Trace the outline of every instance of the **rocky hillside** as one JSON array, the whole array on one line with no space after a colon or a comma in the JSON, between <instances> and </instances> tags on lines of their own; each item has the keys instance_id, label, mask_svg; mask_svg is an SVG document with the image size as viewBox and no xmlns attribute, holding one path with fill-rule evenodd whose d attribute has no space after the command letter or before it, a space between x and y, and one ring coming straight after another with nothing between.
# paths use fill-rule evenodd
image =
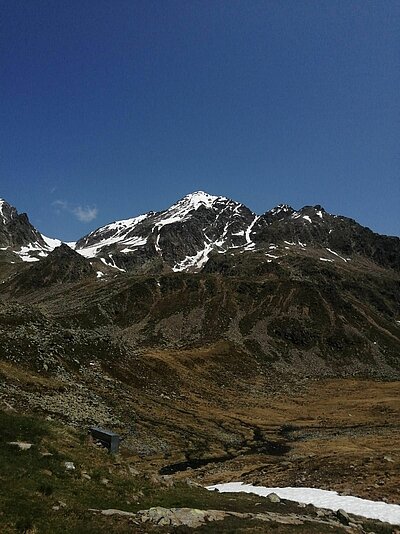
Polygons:
<instances>
[{"instance_id":1,"label":"rocky hillside","mask_svg":"<svg viewBox=\"0 0 400 534\"><path fill-rule=\"evenodd\" d=\"M287 246L302 255L308 248L321 250L321 261L348 262L363 258L379 265L400 271L400 238L378 235L349 218L329 214L320 206L306 206L298 211L286 205L280 205L260 216L255 214L244 205L224 197L213 196L203 192L195 192L183 198L169 208L160 212L152 212L129 219L117 221L97 229L74 243L68 243L81 255L89 260L99 259L107 269L129 271L141 274L172 272L200 272L213 254L223 255L256 251L265 253L269 259L274 260L286 255ZM1 218L0 225L0 263L36 262L62 243L44 236L30 224L26 214L18 215L16 210L4 201L0 201ZM272 252L281 246L279 257Z\"/></svg>"},{"instance_id":2,"label":"rocky hillside","mask_svg":"<svg viewBox=\"0 0 400 534\"><path fill-rule=\"evenodd\" d=\"M383 266L400 269L400 238L381 236L348 218L329 214L320 206L307 206L298 211L286 205L280 205L260 216L253 213L244 205L226 198L213 196L203 192L197 192L186 196L167 210L113 223L98 229L76 242L76 250L86 257L101 257L108 264L127 270L136 270L146 264L159 260L159 264L174 271L199 271L204 267L212 253L225 254L229 251L267 251L276 245L288 244L301 250L307 247L320 248L329 254L331 261L350 261L353 256L361 255Z\"/></svg>"},{"instance_id":3,"label":"rocky hillside","mask_svg":"<svg viewBox=\"0 0 400 534\"><path fill-rule=\"evenodd\" d=\"M207 513L219 508L214 494L193 490L193 480L202 485L238 480L265 485L315 486L398 503L399 460L400 300L399 239L376 235L352 220L327 214L319 205L298 210L282 205L259 217L238 202L199 193L186 197L166 211L108 225L79 240L75 248L45 241L24 216L2 203L0 269L0 407L17 418L22 411L52 420L71 435L71 426L81 431L93 424L112 428L124 437L122 455L129 463L105 462L87 442L67 439L61 456L45 442L16 431L2 445L4 481L12 480L6 466L14 465L22 481L27 468L19 463L9 442L32 439L32 473L26 488L13 484L1 495L7 528L22 520L20 531L37 528L45 533L48 520L53 532L59 517L68 517L73 528L83 523L125 531L128 524L104 518L101 511L116 508L130 512L123 520L145 521L146 529L153 531L151 515L158 521L170 521L176 507L199 507L202 501ZM137 502L132 495L131 463L143 473ZM251 497L250 533L261 516L254 511L260 500ZM292 530L283 522L282 532L312 531L308 518ZM238 516L223 516L228 532L237 528ZM332 514L324 518L332 529L343 530ZM233 510L247 512L241 497L232 502ZM65 461L77 462L76 476L65 470ZM29 502L29 513L21 517L21 502ZM173 488L162 498L160 486ZM281 518L274 517L273 522L279 533ZM147 508L162 506L149 515ZM319 523L311 524L320 533Z\"/></svg>"},{"instance_id":4,"label":"rocky hillside","mask_svg":"<svg viewBox=\"0 0 400 534\"><path fill-rule=\"evenodd\" d=\"M40 233L37 229L32 226L26 213L19 214L15 208L2 199L0 199L0 261L8 263L22 260L26 262L37 261L42 257L46 257L49 252L61 244L61 240L52 239L48 238Z\"/></svg>"},{"instance_id":5,"label":"rocky hillside","mask_svg":"<svg viewBox=\"0 0 400 534\"><path fill-rule=\"evenodd\" d=\"M259 217L243 205L225 198L198 192L184 198L168 210L114 223L97 230L76 243L75 251L65 244L52 251L42 250L32 263L10 261L16 247L4 247L1 266L7 265L0 288L0 294L5 306L28 305L49 323L54 332L67 327L74 330L89 332L92 341L103 328L111 344L113 339L124 340L123 349L127 356L137 349L186 349L224 342L238 358L275 371L293 373L298 376L368 376L397 378L400 371L400 309L399 238L376 235L352 220L327 214L321 206L306 207L297 212L284 204ZM32 239L45 243L39 233L14 208L2 203L3 233L10 233L9 242L17 243L18 233L13 234L11 225L25 220L25 243ZM36 341L22 340L18 358L29 361L32 349L45 354L42 337ZM1 332L4 356L11 351L16 336L5 328ZM59 359L70 353L73 344L67 335L68 343L58 348Z\"/></svg>"}]
</instances>

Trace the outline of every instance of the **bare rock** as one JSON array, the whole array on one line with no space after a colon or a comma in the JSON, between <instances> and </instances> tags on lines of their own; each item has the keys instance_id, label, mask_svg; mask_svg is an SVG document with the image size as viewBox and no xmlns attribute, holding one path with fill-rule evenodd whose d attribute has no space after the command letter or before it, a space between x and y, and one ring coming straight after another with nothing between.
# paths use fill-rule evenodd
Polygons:
<instances>
[{"instance_id":1,"label":"bare rock","mask_svg":"<svg viewBox=\"0 0 400 534\"><path fill-rule=\"evenodd\" d=\"M132 476L136 476L140 475L140 473L137 469L132 466L129 465L128 468L129 472Z\"/></svg>"},{"instance_id":2,"label":"bare rock","mask_svg":"<svg viewBox=\"0 0 400 534\"><path fill-rule=\"evenodd\" d=\"M213 510L203 510L188 508L173 508L169 509L161 507L153 507L148 510L144 510L137 513L141 516L141 522L151 522L160 526L172 526L176 527L181 526L186 526L190 528L197 528L207 521L212 521L223 520L226 516L226 512Z\"/></svg>"},{"instance_id":3,"label":"bare rock","mask_svg":"<svg viewBox=\"0 0 400 534\"><path fill-rule=\"evenodd\" d=\"M280 503L281 501L280 497L275 493L269 493L266 498L269 502L274 503Z\"/></svg>"},{"instance_id":4,"label":"bare rock","mask_svg":"<svg viewBox=\"0 0 400 534\"><path fill-rule=\"evenodd\" d=\"M74 463L69 461L66 461L64 464L67 471L70 470L71 470L71 471L76 469Z\"/></svg>"},{"instance_id":5,"label":"bare rock","mask_svg":"<svg viewBox=\"0 0 400 534\"><path fill-rule=\"evenodd\" d=\"M32 443L17 441L13 441L15 442L8 442L9 445L17 446L20 450L29 450L33 445Z\"/></svg>"},{"instance_id":6,"label":"bare rock","mask_svg":"<svg viewBox=\"0 0 400 534\"><path fill-rule=\"evenodd\" d=\"M135 515L134 513L126 511L115 509L104 509L106 510L101 510L101 514L107 516L111 516L116 515L123 516L134 517Z\"/></svg>"},{"instance_id":7,"label":"bare rock","mask_svg":"<svg viewBox=\"0 0 400 534\"><path fill-rule=\"evenodd\" d=\"M343 509L339 509L336 513L336 515L338 519L340 522L341 523L345 525L349 525L350 521L350 519L348 515Z\"/></svg>"}]
</instances>

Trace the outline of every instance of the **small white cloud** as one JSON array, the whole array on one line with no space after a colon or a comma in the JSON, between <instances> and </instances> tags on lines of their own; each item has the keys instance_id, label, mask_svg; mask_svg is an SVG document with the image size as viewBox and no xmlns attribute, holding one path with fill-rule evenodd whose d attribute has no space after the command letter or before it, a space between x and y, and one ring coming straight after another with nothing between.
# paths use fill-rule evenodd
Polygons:
<instances>
[{"instance_id":1,"label":"small white cloud","mask_svg":"<svg viewBox=\"0 0 400 534\"><path fill-rule=\"evenodd\" d=\"M98 213L98 209L96 207L82 206L71 206L68 202L61 200L57 200L53 202L53 206L56 208L56 211L59 215L62 211L66 211L74 215L79 221L84 222L89 222L93 220L97 217Z\"/></svg>"},{"instance_id":2,"label":"small white cloud","mask_svg":"<svg viewBox=\"0 0 400 534\"><path fill-rule=\"evenodd\" d=\"M72 209L72 213L76 216L77 219L83 222L89 222L93 220L97 217L98 211L99 210L95 207L91 208L88 206L84 207L80 206L78 206Z\"/></svg>"},{"instance_id":3,"label":"small white cloud","mask_svg":"<svg viewBox=\"0 0 400 534\"><path fill-rule=\"evenodd\" d=\"M52 204L55 208L56 213L59 215L62 211L66 211L68 210L68 206L67 202L61 200L57 200L52 203Z\"/></svg>"}]
</instances>

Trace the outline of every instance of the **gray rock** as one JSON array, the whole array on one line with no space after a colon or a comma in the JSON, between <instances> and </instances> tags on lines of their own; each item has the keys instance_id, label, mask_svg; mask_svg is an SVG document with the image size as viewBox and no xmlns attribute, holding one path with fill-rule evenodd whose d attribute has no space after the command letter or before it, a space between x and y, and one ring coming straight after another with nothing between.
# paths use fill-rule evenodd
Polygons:
<instances>
[{"instance_id":1,"label":"gray rock","mask_svg":"<svg viewBox=\"0 0 400 534\"><path fill-rule=\"evenodd\" d=\"M214 521L223 520L226 516L227 513L223 511L209 510L203 510L188 508L173 508L169 509L161 507L153 507L148 510L144 510L137 512L141 517L141 522L151 522L160 526L186 526L190 528L197 528L207 521Z\"/></svg>"},{"instance_id":2,"label":"gray rock","mask_svg":"<svg viewBox=\"0 0 400 534\"><path fill-rule=\"evenodd\" d=\"M138 476L140 473L137 469L132 466L128 466L129 473L133 476Z\"/></svg>"},{"instance_id":3,"label":"gray rock","mask_svg":"<svg viewBox=\"0 0 400 534\"><path fill-rule=\"evenodd\" d=\"M336 515L338 519L340 522L341 523L345 525L349 525L350 521L350 519L348 515L343 509L339 509L336 513Z\"/></svg>"},{"instance_id":4,"label":"gray rock","mask_svg":"<svg viewBox=\"0 0 400 534\"><path fill-rule=\"evenodd\" d=\"M8 444L16 446L21 450L28 450L34 445L31 443L24 442L18 441L14 441L16 442L8 442Z\"/></svg>"},{"instance_id":5,"label":"gray rock","mask_svg":"<svg viewBox=\"0 0 400 534\"><path fill-rule=\"evenodd\" d=\"M101 510L101 514L107 516L117 515L122 516L134 517L135 515L134 513L126 511L115 509L104 509L106 510Z\"/></svg>"},{"instance_id":6,"label":"gray rock","mask_svg":"<svg viewBox=\"0 0 400 534\"><path fill-rule=\"evenodd\" d=\"M64 463L66 470L74 470L76 469L74 463L69 461L67 461Z\"/></svg>"},{"instance_id":7,"label":"gray rock","mask_svg":"<svg viewBox=\"0 0 400 534\"><path fill-rule=\"evenodd\" d=\"M272 503L280 503L281 501L280 497L275 493L271 493L266 496L267 500Z\"/></svg>"}]
</instances>

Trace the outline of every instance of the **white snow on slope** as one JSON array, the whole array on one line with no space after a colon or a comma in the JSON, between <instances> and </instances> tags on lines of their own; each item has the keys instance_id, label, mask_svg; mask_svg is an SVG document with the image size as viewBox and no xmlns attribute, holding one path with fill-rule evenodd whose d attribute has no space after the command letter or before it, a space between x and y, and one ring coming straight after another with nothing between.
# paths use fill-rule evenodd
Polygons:
<instances>
[{"instance_id":1,"label":"white snow on slope","mask_svg":"<svg viewBox=\"0 0 400 534\"><path fill-rule=\"evenodd\" d=\"M58 247L62 244L62 241L58 239L56 239L50 238L42 234L42 237L45 242L50 250L53 250Z\"/></svg>"},{"instance_id":2,"label":"white snow on slope","mask_svg":"<svg viewBox=\"0 0 400 534\"><path fill-rule=\"evenodd\" d=\"M280 204L270 210L270 212L272 215L276 215L283 212L283 213L287 213L291 211L292 208L287 204Z\"/></svg>"},{"instance_id":3,"label":"white snow on slope","mask_svg":"<svg viewBox=\"0 0 400 534\"><path fill-rule=\"evenodd\" d=\"M334 251L328 248L326 248L327 251L343 260L345 262L349 261L348 260L344 258Z\"/></svg>"},{"instance_id":4,"label":"white snow on slope","mask_svg":"<svg viewBox=\"0 0 400 534\"><path fill-rule=\"evenodd\" d=\"M185 259L178 263L173 267L173 271L178 272L185 271L191 269L201 269L205 264L208 260L209 255L213 248L213 245L206 242L204 248L195 255L186 257Z\"/></svg>"},{"instance_id":5,"label":"white snow on slope","mask_svg":"<svg viewBox=\"0 0 400 534\"><path fill-rule=\"evenodd\" d=\"M109 262L104 258L100 258L101 262L105 265L109 267L111 267L117 269L117 270L122 272L126 272L126 270L121 268L116 265L114 260L111 254L109 256Z\"/></svg>"},{"instance_id":6,"label":"white snow on slope","mask_svg":"<svg viewBox=\"0 0 400 534\"><path fill-rule=\"evenodd\" d=\"M277 256L269 253L265 253L265 256L267 256L274 259L277 259L281 256Z\"/></svg>"},{"instance_id":7,"label":"white snow on slope","mask_svg":"<svg viewBox=\"0 0 400 534\"><path fill-rule=\"evenodd\" d=\"M91 234L92 235L96 233L105 231L110 230L116 230L120 234L124 232L124 230L128 229L130 230L134 228L137 224L141 222L150 216L153 212L148 212L150 213L140 215L135 217L122 220L116 221L105 226L99 229Z\"/></svg>"},{"instance_id":8,"label":"white snow on slope","mask_svg":"<svg viewBox=\"0 0 400 534\"><path fill-rule=\"evenodd\" d=\"M42 235L42 237L46 244L45 246L37 242L30 243L26 246L22 246L19 251L13 251L25 262L32 262L39 261L39 258L35 257L35 255L42 257L46 257L49 253L62 244L62 241L55 239Z\"/></svg>"},{"instance_id":9,"label":"white snow on slope","mask_svg":"<svg viewBox=\"0 0 400 534\"><path fill-rule=\"evenodd\" d=\"M3 207L5 203L6 202L2 199L0 199L0 216L2 220L3 223L5 223L5 217L3 213Z\"/></svg>"},{"instance_id":10,"label":"white snow on slope","mask_svg":"<svg viewBox=\"0 0 400 534\"><path fill-rule=\"evenodd\" d=\"M30 243L29 245L21 247L20 251L15 251L15 255L16 254L25 262L32 262L39 261L39 258L37 258L31 255L32 252L35 253L42 250L42 247L37 243L33 243L35 244Z\"/></svg>"},{"instance_id":11,"label":"white snow on slope","mask_svg":"<svg viewBox=\"0 0 400 534\"><path fill-rule=\"evenodd\" d=\"M155 222L154 228L157 232L156 245L156 250L161 253L161 249L159 243L161 229L165 226L184 221L193 211L197 211L201 207L206 207L207 209L211 209L216 201L230 201L225 197L219 197L211 195L202 191L198 191L186 196L165 211L160 214L159 220Z\"/></svg>"},{"instance_id":12,"label":"white snow on slope","mask_svg":"<svg viewBox=\"0 0 400 534\"><path fill-rule=\"evenodd\" d=\"M132 218L111 223L89 234L88 238L103 234L112 233L109 238L103 237L100 242L92 246L85 246L80 248L76 248L76 243L74 248L78 253L87 258L95 257L103 247L109 246L118 243L122 243L128 247L136 248L146 243L147 241L147 237L137 236L126 238L124 236L134 229L138 224L153 214L149 213ZM129 252L125 248L124 252Z\"/></svg>"},{"instance_id":13,"label":"white snow on slope","mask_svg":"<svg viewBox=\"0 0 400 534\"><path fill-rule=\"evenodd\" d=\"M166 210L157 214L152 212L129 219L114 222L98 229L90 234L88 238L100 237L104 234L112 234L108 237L105 237L94 245L82 246L75 251L88 258L95 257L103 247L112 245L118 243L125 246L122 252L127 253L132 252L137 248L147 243L148 236L136 236L129 238L124 237L136 227L136 226L147 218L152 217L154 221L153 230L156 234L155 247L158 252L162 252L159 243L161 230L164 226L183 221L194 211L198 210L201 207L212 208L216 201L229 201L224 197L220 197L211 195L202 191L198 191L186 196Z\"/></svg>"},{"instance_id":14,"label":"white snow on slope","mask_svg":"<svg viewBox=\"0 0 400 534\"><path fill-rule=\"evenodd\" d=\"M212 491L216 489L221 492L239 492L252 493L262 496L266 496L271 493L275 493L281 498L307 504L311 504L317 507L324 508L336 511L342 509L349 513L390 523L394 525L400 525L400 505L391 504L363 499L356 497L339 495L334 491L330 491L313 488L301 487L294 488L290 487L282 488L255 486L238 482L233 482L206 487Z\"/></svg>"},{"instance_id":15,"label":"white snow on slope","mask_svg":"<svg viewBox=\"0 0 400 534\"><path fill-rule=\"evenodd\" d=\"M251 232L255 224L260 217L256 215L251 223L247 229L245 234L246 242L248 245L253 244L251 240Z\"/></svg>"},{"instance_id":16,"label":"white snow on slope","mask_svg":"<svg viewBox=\"0 0 400 534\"><path fill-rule=\"evenodd\" d=\"M202 191L196 192L186 196L173 205L161 214L161 220L156 225L161 227L170 224L183 221L191 212L196 211L201 207L212 208L216 201L228 201L228 199L224 197L219 197L211 195Z\"/></svg>"}]
</instances>

